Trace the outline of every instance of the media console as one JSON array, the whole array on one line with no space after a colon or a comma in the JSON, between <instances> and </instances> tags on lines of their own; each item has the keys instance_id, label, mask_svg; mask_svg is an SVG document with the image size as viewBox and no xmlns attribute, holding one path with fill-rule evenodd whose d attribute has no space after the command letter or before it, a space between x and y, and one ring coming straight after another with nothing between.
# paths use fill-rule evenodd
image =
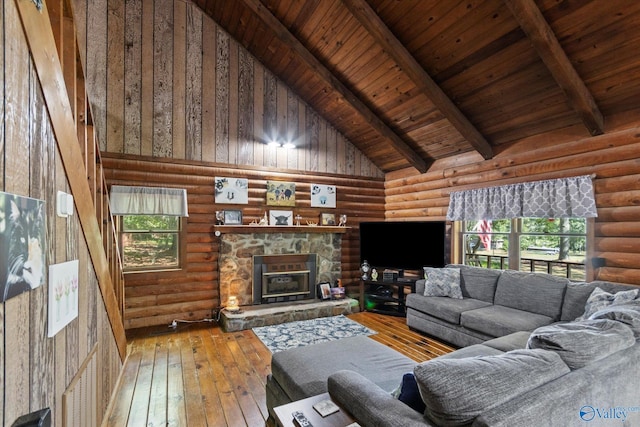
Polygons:
<instances>
[{"instance_id":1,"label":"media console","mask_svg":"<svg viewBox=\"0 0 640 427\"><path fill-rule=\"evenodd\" d=\"M406 316L406 305L405 303L406 295L415 291L415 286L416 278L408 278L399 278L393 281L371 280L360 280L360 301L361 309L378 313L387 314L397 316Z\"/></svg>"}]
</instances>

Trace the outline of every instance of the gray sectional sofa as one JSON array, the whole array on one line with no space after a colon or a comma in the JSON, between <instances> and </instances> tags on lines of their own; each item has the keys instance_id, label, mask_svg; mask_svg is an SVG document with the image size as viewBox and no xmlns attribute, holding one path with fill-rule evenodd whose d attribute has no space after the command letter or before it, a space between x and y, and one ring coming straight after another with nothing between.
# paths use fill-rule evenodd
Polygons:
<instances>
[{"instance_id":1,"label":"gray sectional sofa","mask_svg":"<svg viewBox=\"0 0 640 427\"><path fill-rule=\"evenodd\" d=\"M334 400L353 415L362 426L430 426L453 425L498 426L640 425L640 407L636 385L640 380L640 301L637 287L605 282L575 284L543 274L531 274L512 271L494 271L454 265L446 267L459 271L463 298L424 296L425 282L421 281L407 301L411 316L406 318L413 328L461 346L457 351L420 364L367 337L356 337L275 353L272 359L272 374L267 378L266 392L269 411L279 405L328 391ZM403 394L411 393L411 384L403 380L408 375L414 379L413 387L424 407L413 409L402 398ZM391 392L400 388L401 399Z\"/></svg>"}]
</instances>

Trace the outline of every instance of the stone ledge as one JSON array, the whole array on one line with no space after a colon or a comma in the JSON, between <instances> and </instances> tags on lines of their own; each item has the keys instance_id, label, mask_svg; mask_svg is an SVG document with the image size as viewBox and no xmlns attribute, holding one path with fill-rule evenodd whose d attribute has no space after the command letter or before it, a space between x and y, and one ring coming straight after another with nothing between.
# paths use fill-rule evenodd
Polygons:
<instances>
[{"instance_id":1,"label":"stone ledge","mask_svg":"<svg viewBox=\"0 0 640 427\"><path fill-rule=\"evenodd\" d=\"M323 301L315 300L311 300L308 302L300 301L295 303L291 303L259 305L242 307L241 311L237 312L230 312L223 309L221 313L220 320L222 328L225 332L234 332L253 328L254 327L265 326L284 323L294 321L333 316L342 314L346 315L359 311L359 304L357 300L349 298L338 300Z\"/></svg>"}]
</instances>

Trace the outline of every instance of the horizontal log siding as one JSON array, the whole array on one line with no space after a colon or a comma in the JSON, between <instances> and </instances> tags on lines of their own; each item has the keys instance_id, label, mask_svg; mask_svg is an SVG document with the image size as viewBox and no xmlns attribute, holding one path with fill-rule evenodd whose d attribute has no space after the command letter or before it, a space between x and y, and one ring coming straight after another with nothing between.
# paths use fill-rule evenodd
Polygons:
<instances>
[{"instance_id":1,"label":"horizontal log siding","mask_svg":"<svg viewBox=\"0 0 640 427\"><path fill-rule=\"evenodd\" d=\"M640 285L640 196L640 138L639 123L634 123L626 117L620 117L617 121L611 120L606 134L595 137L579 137L567 142L566 135L552 134L521 141L498 154L493 159L484 161L476 154L468 154L437 162L427 173L419 175L408 169L388 174L385 183L385 210L387 219L398 220L411 220L426 219L441 220L445 218L451 192L476 188L596 173L594 184L598 214L594 222L589 257L605 257L605 266L594 272L595 278L599 279Z\"/></svg>"},{"instance_id":2,"label":"horizontal log siding","mask_svg":"<svg viewBox=\"0 0 640 427\"><path fill-rule=\"evenodd\" d=\"M180 272L130 273L125 275L125 328L129 329L155 325L169 324L173 319L198 320L210 317L220 303L218 268L219 240L213 234L216 210L239 209L243 210L243 224L261 219L265 211L273 208L291 210L303 217L301 223L305 225L307 220L318 222L320 213L325 212L348 215L348 231L342 237L342 280L350 294L357 295L359 273L359 250L358 225L360 221L384 219L384 184L382 179L359 178L342 175L304 173L264 168L238 167L201 162L171 161L147 157L103 153L102 162L108 182L112 185L134 185L178 187L187 189L190 216L187 220L186 263L185 270ZM216 176L248 178L249 182L249 203L245 205L214 204L214 181ZM266 206L266 180L278 180L296 183L296 208ZM311 208L310 203L310 183L337 185L337 209Z\"/></svg>"}]
</instances>

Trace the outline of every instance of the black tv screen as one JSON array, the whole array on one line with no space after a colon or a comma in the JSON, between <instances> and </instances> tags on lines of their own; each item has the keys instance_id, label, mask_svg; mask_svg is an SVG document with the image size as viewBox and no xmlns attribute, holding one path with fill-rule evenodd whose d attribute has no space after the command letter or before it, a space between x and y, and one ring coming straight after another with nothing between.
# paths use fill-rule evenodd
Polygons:
<instances>
[{"instance_id":1,"label":"black tv screen","mask_svg":"<svg viewBox=\"0 0 640 427\"><path fill-rule=\"evenodd\" d=\"M382 268L412 270L422 270L424 266L435 267L443 267L447 262L446 221L411 221L409 222L360 222L360 258L361 264L365 260L374 268L378 269Z\"/></svg>"}]
</instances>

